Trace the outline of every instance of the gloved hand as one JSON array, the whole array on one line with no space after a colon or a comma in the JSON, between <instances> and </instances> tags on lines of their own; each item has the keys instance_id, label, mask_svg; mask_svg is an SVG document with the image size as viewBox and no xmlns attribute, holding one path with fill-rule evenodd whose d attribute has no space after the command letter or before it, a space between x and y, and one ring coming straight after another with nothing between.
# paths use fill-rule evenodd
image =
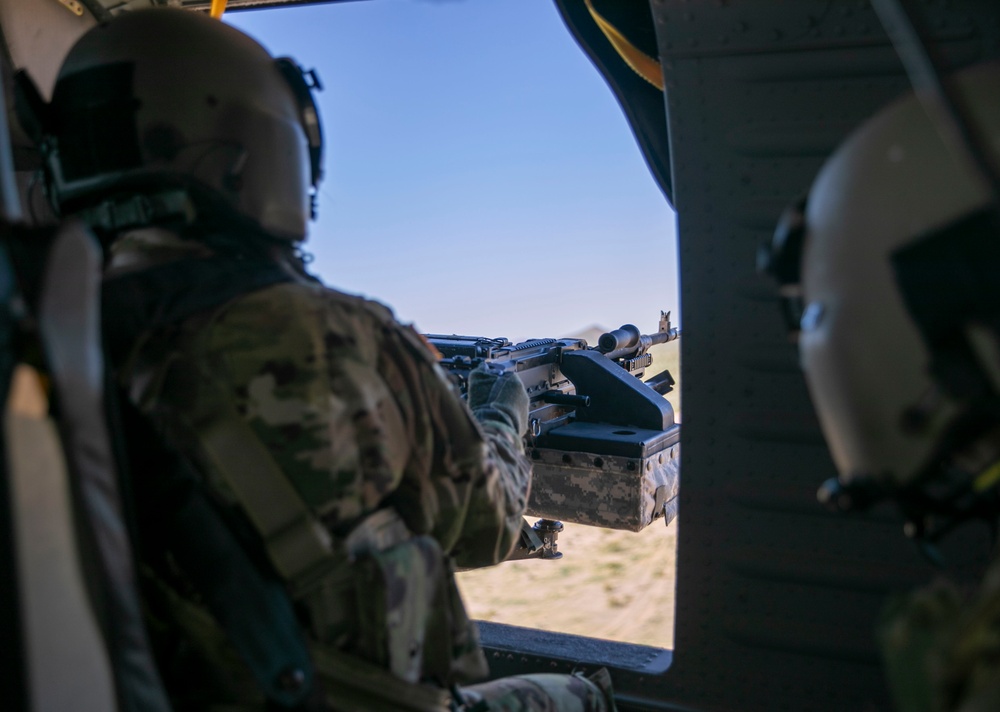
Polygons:
<instances>
[{"instance_id":1,"label":"gloved hand","mask_svg":"<svg viewBox=\"0 0 1000 712\"><path fill-rule=\"evenodd\" d=\"M477 419L484 424L497 426L518 439L525 433L527 426L529 398L520 380L515 374L491 367L486 363L482 363L470 373L468 381L468 405Z\"/></svg>"}]
</instances>

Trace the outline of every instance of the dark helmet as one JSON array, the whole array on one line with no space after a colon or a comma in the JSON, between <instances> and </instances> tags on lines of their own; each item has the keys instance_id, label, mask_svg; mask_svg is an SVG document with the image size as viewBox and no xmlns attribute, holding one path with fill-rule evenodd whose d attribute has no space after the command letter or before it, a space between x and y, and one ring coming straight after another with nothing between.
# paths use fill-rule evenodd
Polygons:
<instances>
[{"instance_id":1,"label":"dark helmet","mask_svg":"<svg viewBox=\"0 0 1000 712\"><path fill-rule=\"evenodd\" d=\"M45 121L49 139L45 142L53 200L64 215L137 195L148 201L148 215L136 217L137 223L155 221L157 209L169 214L179 195L195 211L243 218L269 234L291 241L304 239L316 188L321 178L322 136L311 89L317 85L314 73L305 74L290 58L273 59L261 45L241 32L206 15L176 9L160 8L125 13L88 31L71 49L60 70ZM127 216L114 222L128 223Z\"/></svg>"}]
</instances>

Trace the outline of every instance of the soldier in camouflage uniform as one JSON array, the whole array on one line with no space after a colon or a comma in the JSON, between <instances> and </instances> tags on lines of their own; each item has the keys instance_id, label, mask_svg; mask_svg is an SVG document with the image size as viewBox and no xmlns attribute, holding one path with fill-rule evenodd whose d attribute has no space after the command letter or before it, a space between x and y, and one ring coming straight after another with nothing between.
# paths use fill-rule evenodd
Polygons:
<instances>
[{"instance_id":1,"label":"soldier in camouflage uniform","mask_svg":"<svg viewBox=\"0 0 1000 712\"><path fill-rule=\"evenodd\" d=\"M454 581L453 569L500 563L516 545L530 484L530 466L522 451L528 399L516 376L479 369L471 376L467 407L419 336L376 303L330 290L306 274L297 252L320 173L322 141L309 76L288 59L274 60L253 40L213 19L179 10L159 9L127 13L85 35L67 56L42 125L53 196L63 215L79 215L101 234L110 252L105 294L105 329L109 352L129 401L151 425L163 453L152 442L136 476L141 539L163 541L164 555L146 566L144 587L153 631L161 641L159 659L178 708L264 709L265 699L301 709L524 710L614 710L608 675L532 675L459 688L489 674L474 625L468 620ZM178 538L199 538L176 502L183 487L150 489L155 470L173 455L191 473L198 494L252 554L263 579L281 581L281 595L265 594L258 610L240 619L243 593L231 596L230 557L185 554L158 523L168 509ZM267 645L241 642L247 629L295 644L297 632L265 630L286 592L294 603L315 672L302 665L254 677L273 652ZM204 547L214 540L205 526Z\"/></svg>"},{"instance_id":2,"label":"soldier in camouflage uniform","mask_svg":"<svg viewBox=\"0 0 1000 712\"><path fill-rule=\"evenodd\" d=\"M996 288L1000 264L1000 203L968 153L992 152L994 166L1000 155L1000 62L970 68L954 76L955 85L983 139L978 147L947 142L913 94L890 105L853 133L826 163L814 183L805 206L791 209L776 236L776 271L804 307L798 339L801 360L820 421L840 476L820 489L821 498L837 508L857 508L885 498L896 499L907 521L908 533L926 544L965 519L982 519L995 528L1000 511L1000 350L1000 292ZM888 678L899 712L982 712L1000 709L1000 558L995 558L978 591L970 596L944 580L890 601L878 630ZM781 257L801 254L801 264L784 264Z\"/></svg>"}]
</instances>

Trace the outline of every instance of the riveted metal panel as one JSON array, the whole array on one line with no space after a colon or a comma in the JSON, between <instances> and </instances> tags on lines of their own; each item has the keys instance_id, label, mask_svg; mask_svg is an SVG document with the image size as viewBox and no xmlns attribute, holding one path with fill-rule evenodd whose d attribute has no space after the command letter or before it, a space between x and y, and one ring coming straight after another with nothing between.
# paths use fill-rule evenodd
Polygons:
<instances>
[{"instance_id":1,"label":"riveted metal panel","mask_svg":"<svg viewBox=\"0 0 1000 712\"><path fill-rule=\"evenodd\" d=\"M847 132L909 86L868 2L806 0L707 2L657 0L652 3L666 79L675 204L678 212L683 315L682 379L684 409L675 645L673 668L635 691L642 699L662 699L703 710L809 710L888 709L874 638L874 624L888 592L915 586L935 573L900 532L900 523L888 508L864 519L827 516L815 501L817 484L834 473L769 284L755 275L754 250L769 237L783 207L805 192L823 160ZM998 54L1000 8L993 1L923 4L949 63L959 67ZM956 577L973 577L989 552L985 534L969 530L952 542L948 557Z\"/></svg>"}]
</instances>

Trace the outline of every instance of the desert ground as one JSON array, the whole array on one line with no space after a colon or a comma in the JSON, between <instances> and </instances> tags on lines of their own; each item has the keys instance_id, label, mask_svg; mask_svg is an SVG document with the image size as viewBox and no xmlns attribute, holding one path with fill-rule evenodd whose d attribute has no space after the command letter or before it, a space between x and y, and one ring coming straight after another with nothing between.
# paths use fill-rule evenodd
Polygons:
<instances>
[{"instance_id":1,"label":"desert ground","mask_svg":"<svg viewBox=\"0 0 1000 712\"><path fill-rule=\"evenodd\" d=\"M473 618L611 640L670 648L673 642L674 606L674 577L677 522L665 527L660 519L639 533L617 531L567 523L559 538L559 549L564 556L557 560L529 560L506 562L493 567L460 573L457 581Z\"/></svg>"},{"instance_id":2,"label":"desert ground","mask_svg":"<svg viewBox=\"0 0 1000 712\"><path fill-rule=\"evenodd\" d=\"M569 523L559 537L559 549L563 557L557 560L530 560L506 562L494 567L460 573L458 581L471 615L478 619L618 641L669 648L673 645L675 551L678 520L666 526L659 519L640 533L617 531ZM678 344L674 342L654 348L654 362L646 377L666 368L678 379ZM677 389L668 396L679 419L680 407Z\"/></svg>"}]
</instances>

